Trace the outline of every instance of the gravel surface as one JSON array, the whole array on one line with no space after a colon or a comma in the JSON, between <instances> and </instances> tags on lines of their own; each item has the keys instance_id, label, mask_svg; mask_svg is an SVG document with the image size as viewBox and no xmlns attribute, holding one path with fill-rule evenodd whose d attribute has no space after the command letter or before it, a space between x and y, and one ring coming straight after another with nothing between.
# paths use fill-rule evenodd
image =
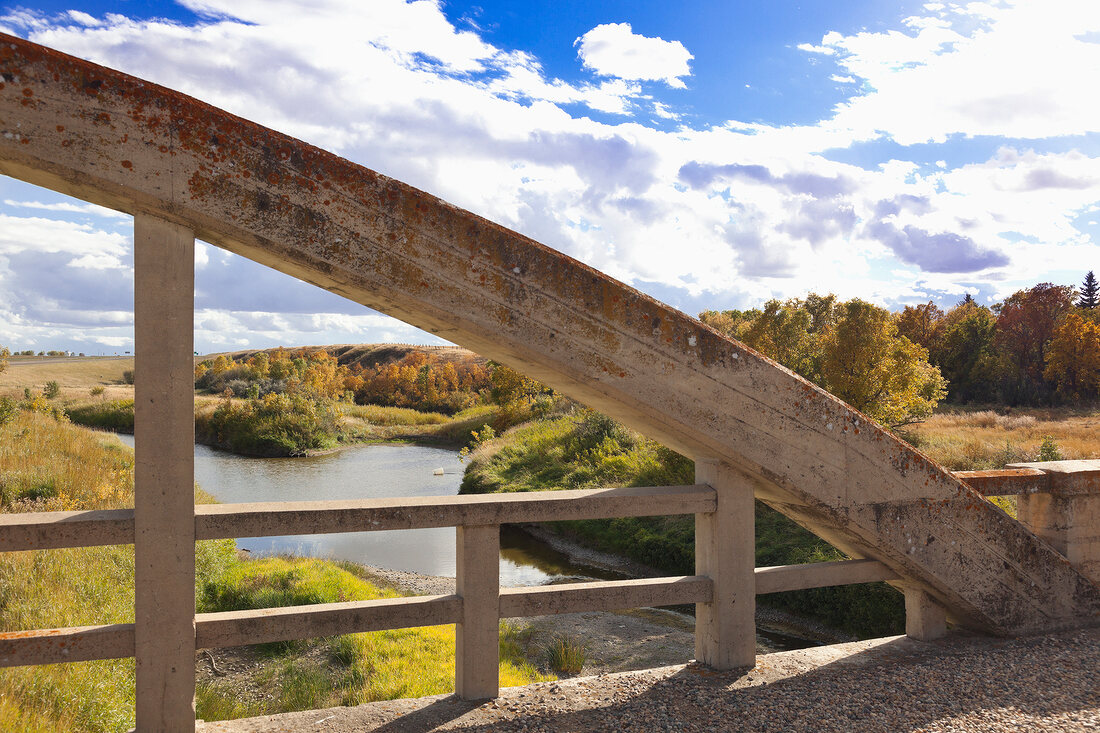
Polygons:
<instances>
[{"instance_id":1,"label":"gravel surface","mask_svg":"<svg viewBox=\"0 0 1100 733\"><path fill-rule=\"evenodd\" d=\"M692 664L631 673L621 673L506 689L496 701L468 704L449 695L200 725L205 733L238 733L378 731L389 733L436 730L493 731L805 731L813 733L903 731L1100 731L1100 628L1008 641L958 633L929 644L898 637L762 655L754 669L720 673Z\"/></svg>"}]
</instances>

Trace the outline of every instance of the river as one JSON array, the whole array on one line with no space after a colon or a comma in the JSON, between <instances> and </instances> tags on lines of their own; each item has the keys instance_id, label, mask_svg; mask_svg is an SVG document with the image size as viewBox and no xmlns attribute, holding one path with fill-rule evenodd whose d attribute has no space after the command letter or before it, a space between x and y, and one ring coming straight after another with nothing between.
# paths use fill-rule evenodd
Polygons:
<instances>
[{"instance_id":1,"label":"river","mask_svg":"<svg viewBox=\"0 0 1100 733\"><path fill-rule=\"evenodd\" d=\"M344 500L365 498L457 495L464 467L455 451L412 445L371 445L355 446L318 456L287 458L248 458L196 444L195 449L195 477L200 486L222 503L321 500ZM422 574L451 577L455 576L455 528L425 529L236 539L238 547L255 555L280 554L349 560L367 565ZM614 569L613 565L590 564L558 551L517 529L501 528L500 579L502 587L527 586L592 579L617 579L631 577ZM759 629L758 640L766 650L800 648L814 644L804 639ZM118 435L122 441L133 447L133 435Z\"/></svg>"},{"instance_id":2,"label":"river","mask_svg":"<svg viewBox=\"0 0 1100 733\"><path fill-rule=\"evenodd\" d=\"M196 444L195 449L195 477L200 486L222 503L351 499L389 497L444 496L457 495L464 466L454 451L431 447L402 445L372 445L356 446L317 456L289 458L248 458ZM455 576L455 528L427 529L251 538L238 538L237 546L254 554L284 554L349 560L388 569L448 577ZM609 568L583 564L519 531L504 528L501 539L500 577L502 586L525 586L579 579L611 579L628 577ZM131 447L134 436L119 435Z\"/></svg>"}]
</instances>

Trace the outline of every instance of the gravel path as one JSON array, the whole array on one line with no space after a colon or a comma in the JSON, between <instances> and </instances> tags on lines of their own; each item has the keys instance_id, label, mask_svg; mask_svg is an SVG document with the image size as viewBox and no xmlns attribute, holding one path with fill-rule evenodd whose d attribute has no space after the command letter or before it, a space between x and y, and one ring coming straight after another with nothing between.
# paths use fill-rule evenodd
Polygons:
<instances>
[{"instance_id":1,"label":"gravel path","mask_svg":"<svg viewBox=\"0 0 1100 733\"><path fill-rule=\"evenodd\" d=\"M697 665L681 665L642 672L610 674L504 690L497 700L479 704L460 701L450 695L200 725L204 733L240 733L377 731L387 733L438 730L489 731L787 731L798 733L909 731L1100 731L1100 628L1017 640L994 639L959 633L929 644L898 637L762 655L753 670L720 674Z\"/></svg>"}]
</instances>

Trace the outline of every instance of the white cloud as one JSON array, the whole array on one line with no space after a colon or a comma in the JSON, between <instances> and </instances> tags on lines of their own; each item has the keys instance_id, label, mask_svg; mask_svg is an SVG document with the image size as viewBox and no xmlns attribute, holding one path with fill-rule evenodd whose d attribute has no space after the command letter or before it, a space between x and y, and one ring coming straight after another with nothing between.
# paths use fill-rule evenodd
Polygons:
<instances>
[{"instance_id":1,"label":"white cloud","mask_svg":"<svg viewBox=\"0 0 1100 733\"><path fill-rule=\"evenodd\" d=\"M79 213L115 219L129 219L131 215L94 204L86 203L59 202L47 203L36 201L19 201L6 198L3 202L5 206L68 213Z\"/></svg>"},{"instance_id":2,"label":"white cloud","mask_svg":"<svg viewBox=\"0 0 1100 733\"><path fill-rule=\"evenodd\" d=\"M952 134L1039 138L1079 134L1100 129L1097 102L1089 80L1100 77L1100 44L1083 41L1082 35L1100 30L1100 3L1071 0L1022 0L997 4L970 3L941 14L941 8L925 6L936 15L905 19L906 30L866 31L847 36L835 32L825 33L820 46L805 46L804 51L829 52L848 75L863 80L873 91L840 104L834 123L857 131L879 130L901 144L941 142Z\"/></svg>"},{"instance_id":3,"label":"white cloud","mask_svg":"<svg viewBox=\"0 0 1100 733\"><path fill-rule=\"evenodd\" d=\"M574 45L579 47L578 54L584 66L602 76L610 76L630 80L662 81L673 87L684 89L685 85L681 78L691 74L689 63L694 57L679 41L667 41L659 37L647 37L633 32L630 23L599 24L575 40Z\"/></svg>"}]
</instances>

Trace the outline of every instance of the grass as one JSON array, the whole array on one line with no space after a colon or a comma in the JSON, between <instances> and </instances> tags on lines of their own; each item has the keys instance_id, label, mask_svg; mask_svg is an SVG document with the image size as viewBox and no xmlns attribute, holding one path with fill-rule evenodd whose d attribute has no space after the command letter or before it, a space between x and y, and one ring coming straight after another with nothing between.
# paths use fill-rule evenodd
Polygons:
<instances>
[{"instance_id":1,"label":"grass","mask_svg":"<svg viewBox=\"0 0 1100 733\"><path fill-rule=\"evenodd\" d=\"M3 502L3 512L132 507L133 453L112 436L85 430L41 414L22 412L0 429L0 471L7 495L11 486L51 485L55 490L36 498L25 494ZM4 631L111 623L133 622L133 546L109 546L45 551L5 553L0 558L0 628ZM0 672L0 731L121 731L133 726L134 662L126 659L5 669ZM197 547L197 567L202 577L212 577L234 557L232 541L202 542ZM197 494L196 501L210 500Z\"/></svg>"},{"instance_id":2,"label":"grass","mask_svg":"<svg viewBox=\"0 0 1100 733\"><path fill-rule=\"evenodd\" d=\"M134 430L134 399L124 399L91 401L73 405L67 408L67 414L74 423L98 429L131 434Z\"/></svg>"},{"instance_id":3,"label":"grass","mask_svg":"<svg viewBox=\"0 0 1100 733\"><path fill-rule=\"evenodd\" d=\"M92 357L74 358L48 357L10 357L8 369L0 373L0 390L28 387L42 388L48 381L57 381L62 388L87 392L92 386L122 384L124 371L134 369L134 358L130 357Z\"/></svg>"},{"instance_id":4,"label":"grass","mask_svg":"<svg viewBox=\"0 0 1100 733\"><path fill-rule=\"evenodd\" d=\"M255 681L268 703L239 703L225 686L214 683L204 685L197 698L197 715L209 721L242 713L257 714L355 704L404 697L417 697L454 691L455 626L446 626L391 630L308 641L264 645L260 650L273 661ZM374 584L355 565L307 559L269 558L236 564L220 581L203 589L199 599L199 611L217 611L398 597L397 593ZM513 632L502 623L500 675L502 687L549 679L527 663L518 647L508 642Z\"/></svg>"},{"instance_id":5,"label":"grass","mask_svg":"<svg viewBox=\"0 0 1100 733\"><path fill-rule=\"evenodd\" d=\"M451 418L441 413L433 412L422 412L414 409L371 405L343 404L341 408L343 413L348 417L364 421L372 425L383 426L436 425L450 422Z\"/></svg>"},{"instance_id":6,"label":"grass","mask_svg":"<svg viewBox=\"0 0 1100 733\"><path fill-rule=\"evenodd\" d=\"M1043 440L1050 437L1065 459L1100 457L1100 414L1064 409L967 410L958 408L948 408L911 428L903 436L932 459L952 470L977 470L1002 468L1008 463L1039 460Z\"/></svg>"},{"instance_id":7,"label":"grass","mask_svg":"<svg viewBox=\"0 0 1100 733\"><path fill-rule=\"evenodd\" d=\"M586 659L586 649L584 644L572 636L562 636L554 639L549 643L546 652L546 658L549 668L556 673L574 676L581 673Z\"/></svg>"}]
</instances>

